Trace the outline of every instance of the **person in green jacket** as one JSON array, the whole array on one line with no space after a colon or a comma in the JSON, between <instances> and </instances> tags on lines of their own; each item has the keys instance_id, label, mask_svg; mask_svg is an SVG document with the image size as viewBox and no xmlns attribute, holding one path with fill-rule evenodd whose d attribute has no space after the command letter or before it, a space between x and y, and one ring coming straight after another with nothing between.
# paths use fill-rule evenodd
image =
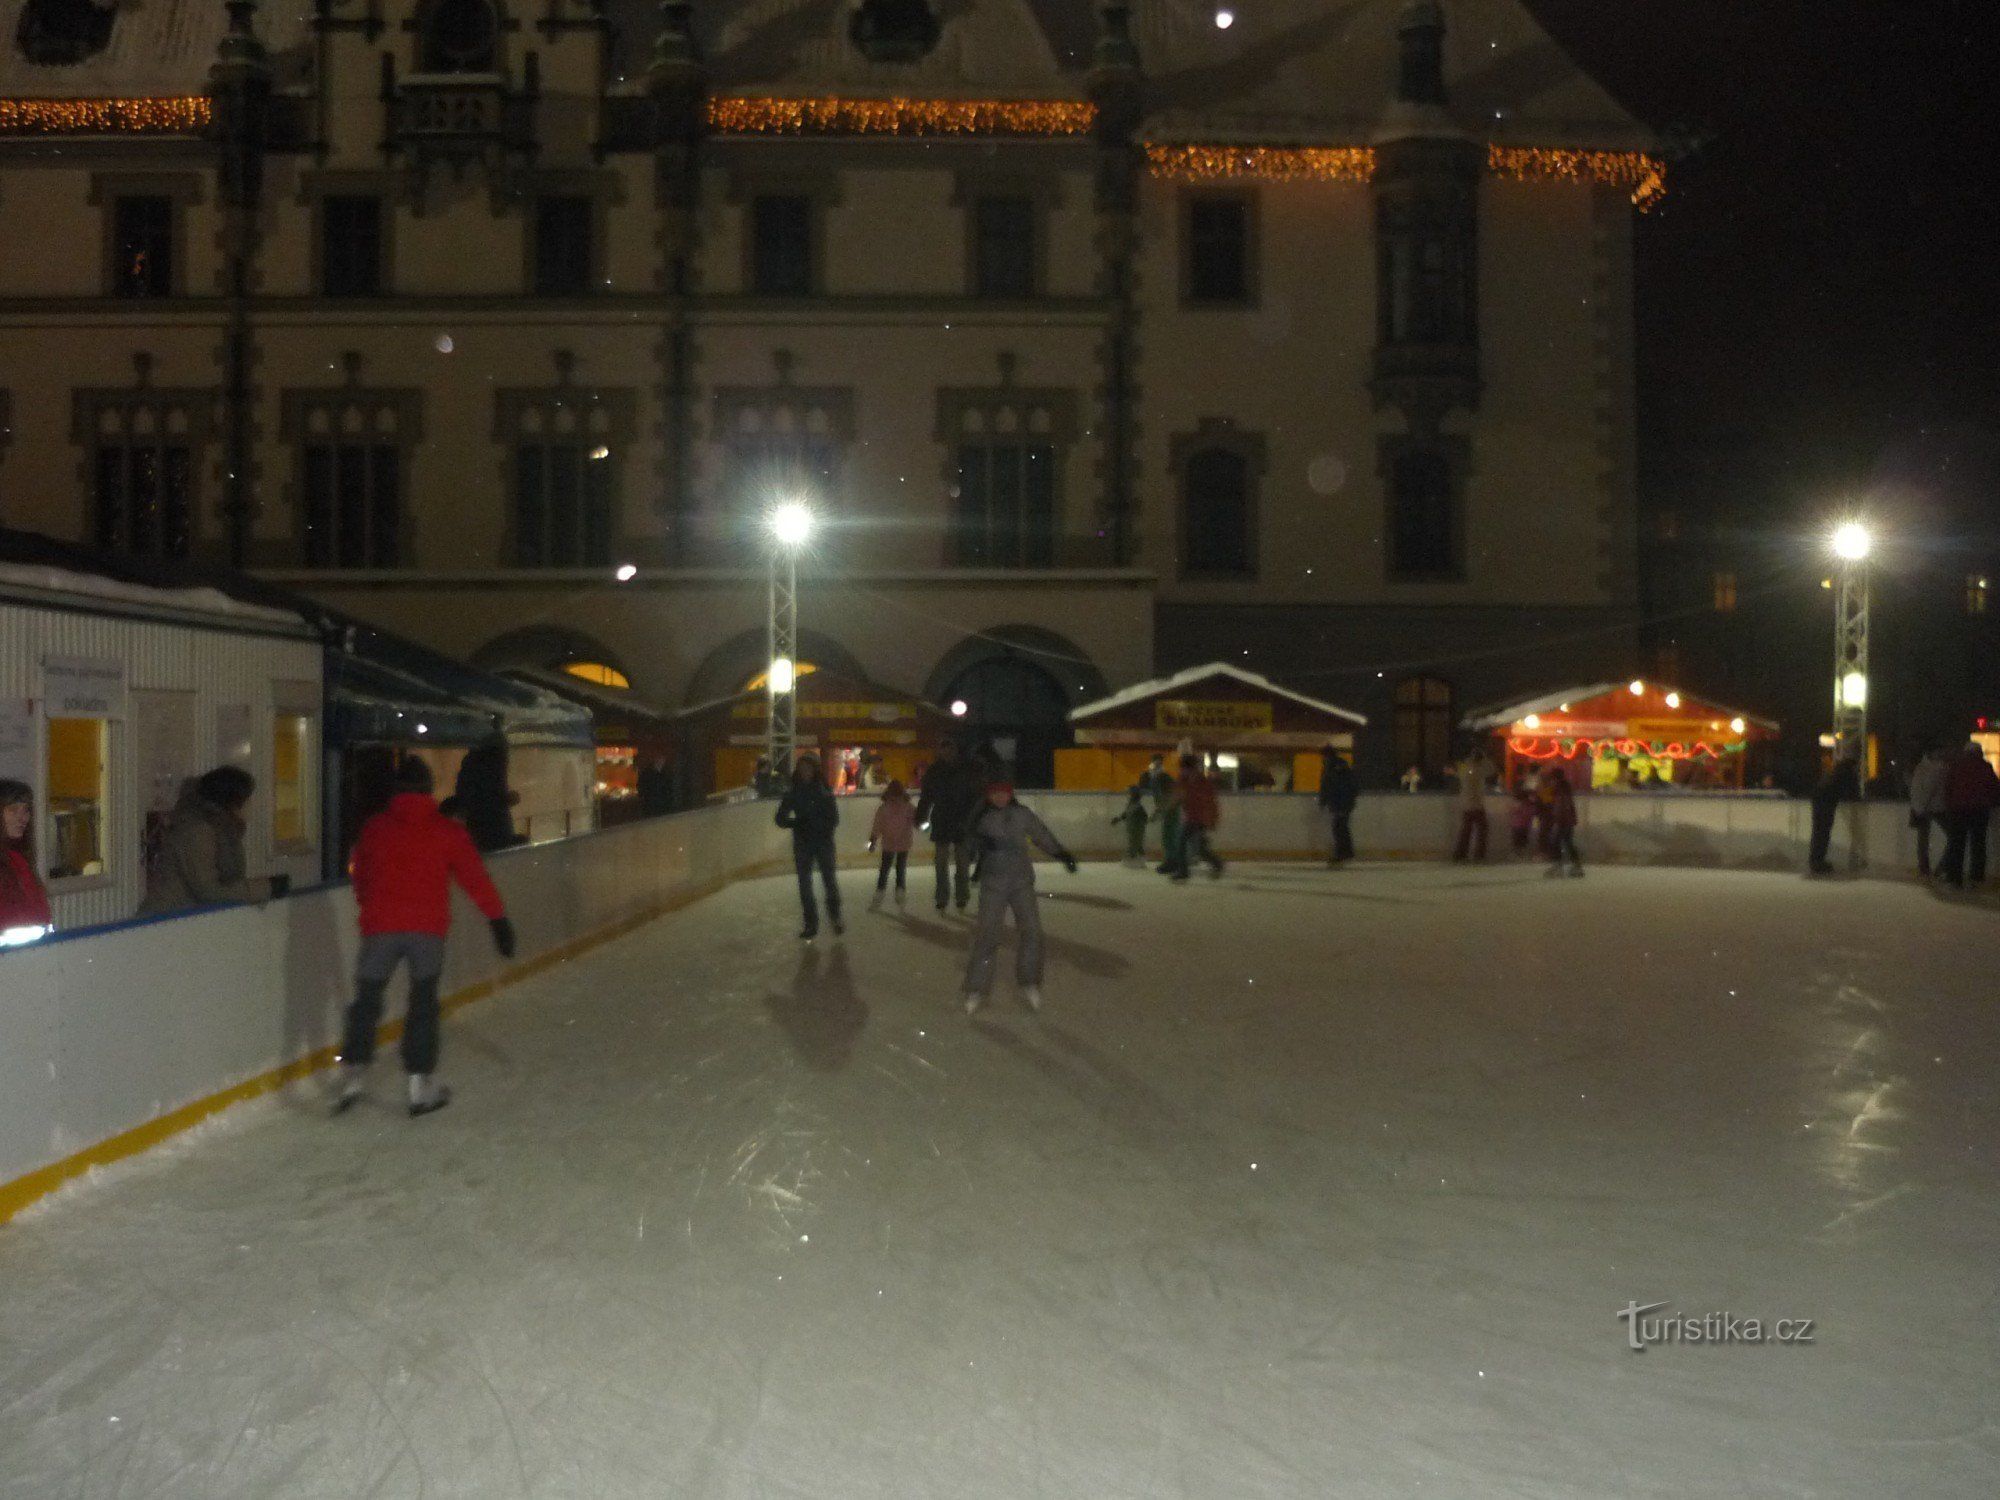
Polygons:
<instances>
[{"instance_id":1,"label":"person in green jacket","mask_svg":"<svg viewBox=\"0 0 2000 1500\"><path fill-rule=\"evenodd\" d=\"M1131 865L1143 865L1145 858L1145 832L1151 816L1146 804L1146 787L1141 783L1136 783L1128 789L1128 802L1121 812L1109 820L1115 825L1123 825L1126 838L1126 864Z\"/></svg>"}]
</instances>

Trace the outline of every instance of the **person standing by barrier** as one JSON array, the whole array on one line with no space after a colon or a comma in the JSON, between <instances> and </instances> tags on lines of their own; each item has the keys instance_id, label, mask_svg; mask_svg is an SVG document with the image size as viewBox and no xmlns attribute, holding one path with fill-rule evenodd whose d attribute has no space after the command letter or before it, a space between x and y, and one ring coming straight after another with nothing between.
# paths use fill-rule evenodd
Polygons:
<instances>
[{"instance_id":1,"label":"person standing by barrier","mask_svg":"<svg viewBox=\"0 0 2000 1500\"><path fill-rule=\"evenodd\" d=\"M1581 878L1584 872L1575 839L1578 814L1573 790L1563 769L1551 766L1543 775L1543 782L1549 793L1549 821L1551 836L1552 862L1546 872L1551 879L1566 874L1574 878Z\"/></svg>"},{"instance_id":2,"label":"person standing by barrier","mask_svg":"<svg viewBox=\"0 0 2000 1500\"><path fill-rule=\"evenodd\" d=\"M936 910L942 914L950 904L963 912L969 903L971 854L966 842L966 826L978 810L981 783L975 769L962 758L955 742L947 739L940 745L937 757L921 778L915 820L919 826L928 828L934 848Z\"/></svg>"},{"instance_id":3,"label":"person standing by barrier","mask_svg":"<svg viewBox=\"0 0 2000 1500\"><path fill-rule=\"evenodd\" d=\"M31 837L33 792L26 783L0 778L0 947L20 945L43 937L53 925L50 901L37 873Z\"/></svg>"},{"instance_id":4,"label":"person standing by barrier","mask_svg":"<svg viewBox=\"0 0 2000 1500\"><path fill-rule=\"evenodd\" d=\"M441 1046L439 989L451 916L450 887L455 880L487 919L496 949L504 959L515 955L515 932L466 826L443 815L434 799L432 775L424 762L411 756L398 767L389 806L363 825L352 852L351 875L362 939L356 965L356 997L347 1014L341 1053L342 1070L335 1113L346 1111L364 1096L387 987L398 967L408 964L409 992L400 1054L407 1078L408 1112L413 1119L448 1105L452 1092L435 1081Z\"/></svg>"},{"instance_id":5,"label":"person standing by barrier","mask_svg":"<svg viewBox=\"0 0 2000 1500\"><path fill-rule=\"evenodd\" d=\"M246 876L244 809L256 789L255 778L235 765L223 765L185 783L165 831L138 916L153 916L218 904L256 904L284 895L290 886L286 875L252 879Z\"/></svg>"},{"instance_id":6,"label":"person standing by barrier","mask_svg":"<svg viewBox=\"0 0 2000 1500\"><path fill-rule=\"evenodd\" d=\"M1329 866L1333 867L1352 860L1355 854L1351 829L1352 816L1358 801L1358 785L1352 769L1345 757L1330 743L1322 751L1323 760L1318 798L1318 804L1330 826Z\"/></svg>"},{"instance_id":7,"label":"person standing by barrier","mask_svg":"<svg viewBox=\"0 0 2000 1500\"><path fill-rule=\"evenodd\" d=\"M1517 781L1510 794L1509 825L1511 851L1516 859L1525 857L1529 851L1531 837L1539 817L1539 802L1532 779L1524 775Z\"/></svg>"},{"instance_id":8,"label":"person standing by barrier","mask_svg":"<svg viewBox=\"0 0 2000 1500\"><path fill-rule=\"evenodd\" d=\"M891 780L884 790L873 820L868 848L872 852L880 848L881 858L874 905L879 906L886 891L892 870L895 878L895 899L899 906L905 900L908 856L914 841L915 815L904 785L900 780Z\"/></svg>"},{"instance_id":9,"label":"person standing by barrier","mask_svg":"<svg viewBox=\"0 0 2000 1500\"><path fill-rule=\"evenodd\" d=\"M1219 878L1224 870L1224 862L1212 851L1211 838L1219 824L1220 808L1215 783L1206 773L1199 756L1183 757L1181 785L1182 848L1172 880L1184 881L1189 878L1191 865L1196 859L1206 863L1211 878Z\"/></svg>"},{"instance_id":10,"label":"person standing by barrier","mask_svg":"<svg viewBox=\"0 0 2000 1500\"><path fill-rule=\"evenodd\" d=\"M1469 856L1480 863L1486 859L1488 840L1488 821L1485 802L1488 785L1495 775L1494 767L1484 753L1474 748L1452 768L1458 782L1459 825L1452 857L1455 862L1464 862Z\"/></svg>"},{"instance_id":11,"label":"person standing by barrier","mask_svg":"<svg viewBox=\"0 0 2000 1500\"><path fill-rule=\"evenodd\" d=\"M1927 878L1932 875L1931 846L1933 828L1944 826L1946 813L1945 790L1950 759L1941 746L1932 745L1924 753L1911 773L1909 789L1910 827L1916 832L1916 850L1919 876Z\"/></svg>"},{"instance_id":12,"label":"person standing by barrier","mask_svg":"<svg viewBox=\"0 0 2000 1500\"><path fill-rule=\"evenodd\" d=\"M1125 863L1129 866L1140 867L1145 863L1145 831L1151 817L1147 804L1146 788L1144 782L1135 782L1128 790L1128 800L1124 808L1109 821L1115 826L1122 826L1125 832L1126 846Z\"/></svg>"},{"instance_id":13,"label":"person standing by barrier","mask_svg":"<svg viewBox=\"0 0 2000 1500\"><path fill-rule=\"evenodd\" d=\"M964 1008L969 1018L984 1005L991 991L995 959L1009 910L1013 913L1017 930L1016 979L1021 1000L1032 1011L1040 1011L1044 948L1037 904L1031 845L1062 863L1074 875L1078 863L1034 813L1014 800L1013 784L997 780L986 789L984 802L969 824L968 839L979 850L979 917L964 982Z\"/></svg>"},{"instance_id":14,"label":"person standing by barrier","mask_svg":"<svg viewBox=\"0 0 2000 1500\"><path fill-rule=\"evenodd\" d=\"M2000 782L1977 742L1969 742L1950 761L1946 770L1944 794L1947 841L1941 865L1941 875L1953 888L1982 885L1986 879L1988 827L1991 813L2000 797Z\"/></svg>"},{"instance_id":15,"label":"person standing by barrier","mask_svg":"<svg viewBox=\"0 0 2000 1500\"><path fill-rule=\"evenodd\" d=\"M1811 830L1809 848L1809 871L1813 874L1831 874L1835 869L1827 856L1839 806L1844 802L1857 800L1860 796L1859 751L1850 750L1841 755L1811 793Z\"/></svg>"},{"instance_id":16,"label":"person standing by barrier","mask_svg":"<svg viewBox=\"0 0 2000 1500\"><path fill-rule=\"evenodd\" d=\"M800 940L809 942L818 936L819 914L814 895L813 877L816 870L823 882L828 916L836 936L844 933L841 900L837 882L835 837L840 815L837 800L825 780L818 757L802 753L795 764L790 785L774 813L777 826L791 831L803 920Z\"/></svg>"}]
</instances>

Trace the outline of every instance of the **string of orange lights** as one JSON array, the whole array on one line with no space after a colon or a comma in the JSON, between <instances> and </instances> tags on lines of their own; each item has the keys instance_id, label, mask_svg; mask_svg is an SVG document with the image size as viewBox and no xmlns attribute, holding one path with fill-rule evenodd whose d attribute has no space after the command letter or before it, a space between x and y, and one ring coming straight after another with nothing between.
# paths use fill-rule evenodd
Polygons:
<instances>
[{"instance_id":1,"label":"string of orange lights","mask_svg":"<svg viewBox=\"0 0 2000 1500\"><path fill-rule=\"evenodd\" d=\"M1096 122L1096 106L1082 101L1001 100L881 99L818 97L788 98L731 96L710 98L706 107L709 128L721 134L838 135L983 135L1076 136L1087 134Z\"/></svg>"},{"instance_id":2,"label":"string of orange lights","mask_svg":"<svg viewBox=\"0 0 2000 1500\"><path fill-rule=\"evenodd\" d=\"M1197 182L1238 179L1273 181L1369 181L1375 169L1375 151L1365 147L1279 147L1149 143L1145 148L1148 168L1153 176L1168 181Z\"/></svg>"},{"instance_id":3,"label":"string of orange lights","mask_svg":"<svg viewBox=\"0 0 2000 1500\"><path fill-rule=\"evenodd\" d=\"M1666 166L1663 161L1644 152L1583 150L1537 147L1512 147L1495 144L1488 147L1488 170L1495 175L1523 181L1588 181L1630 189L1632 202L1643 213L1653 208L1666 194Z\"/></svg>"},{"instance_id":4,"label":"string of orange lights","mask_svg":"<svg viewBox=\"0 0 2000 1500\"><path fill-rule=\"evenodd\" d=\"M199 134L212 118L211 99L199 95L168 97L37 99L0 99L0 134L23 135L93 134Z\"/></svg>"}]
</instances>

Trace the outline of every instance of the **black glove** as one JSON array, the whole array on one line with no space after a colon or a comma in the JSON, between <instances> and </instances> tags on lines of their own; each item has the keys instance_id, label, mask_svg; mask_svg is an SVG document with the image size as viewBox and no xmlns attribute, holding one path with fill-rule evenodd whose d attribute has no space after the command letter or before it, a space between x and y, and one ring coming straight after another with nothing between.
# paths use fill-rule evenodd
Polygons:
<instances>
[{"instance_id":1,"label":"black glove","mask_svg":"<svg viewBox=\"0 0 2000 1500\"><path fill-rule=\"evenodd\" d=\"M1060 857L1062 863L1068 873L1072 875L1077 873L1079 866L1077 859L1067 851L1064 851Z\"/></svg>"},{"instance_id":2,"label":"black glove","mask_svg":"<svg viewBox=\"0 0 2000 1500\"><path fill-rule=\"evenodd\" d=\"M288 874L280 873L269 877L270 899L282 899L288 892L291 887L291 878Z\"/></svg>"},{"instance_id":3,"label":"black glove","mask_svg":"<svg viewBox=\"0 0 2000 1500\"><path fill-rule=\"evenodd\" d=\"M495 947L502 957L510 959L514 956L516 949L516 940L514 928L509 919L504 916L490 920L490 928Z\"/></svg>"}]
</instances>

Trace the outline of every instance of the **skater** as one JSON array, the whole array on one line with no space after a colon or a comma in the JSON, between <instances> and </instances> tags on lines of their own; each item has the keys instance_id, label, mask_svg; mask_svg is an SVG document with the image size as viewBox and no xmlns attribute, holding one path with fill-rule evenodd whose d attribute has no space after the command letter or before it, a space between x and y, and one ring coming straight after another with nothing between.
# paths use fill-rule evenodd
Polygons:
<instances>
[{"instance_id":1,"label":"skater","mask_svg":"<svg viewBox=\"0 0 2000 1500\"><path fill-rule=\"evenodd\" d=\"M1331 837L1328 864L1333 867L1352 860L1355 854L1351 830L1351 819L1358 800L1358 787L1352 768L1346 759L1331 744L1322 750L1323 761L1318 799L1318 805L1329 822Z\"/></svg>"},{"instance_id":2,"label":"skater","mask_svg":"<svg viewBox=\"0 0 2000 1500\"><path fill-rule=\"evenodd\" d=\"M1827 856L1838 809L1841 803L1855 800L1860 796L1859 751L1851 749L1841 754L1811 793L1811 830L1809 850L1809 872L1816 875L1833 873L1834 867Z\"/></svg>"},{"instance_id":3,"label":"skater","mask_svg":"<svg viewBox=\"0 0 2000 1500\"><path fill-rule=\"evenodd\" d=\"M1156 816L1161 826L1162 858L1155 871L1172 877L1182 866L1184 855L1184 822L1183 789L1179 780L1170 777L1160 785L1156 800Z\"/></svg>"},{"instance_id":4,"label":"skater","mask_svg":"<svg viewBox=\"0 0 2000 1500\"><path fill-rule=\"evenodd\" d=\"M800 939L809 942L818 936L819 918L813 887L813 874L817 869L823 883L827 913L836 936L844 933L841 903L836 876L835 832L840 819L837 800L825 781L818 758L810 753L798 756L789 786L775 812L776 825L791 830L803 921Z\"/></svg>"},{"instance_id":5,"label":"skater","mask_svg":"<svg viewBox=\"0 0 2000 1500\"><path fill-rule=\"evenodd\" d=\"M36 872L31 837L33 791L26 783L0 778L0 947L21 945L43 937L54 924L47 893Z\"/></svg>"},{"instance_id":6,"label":"skater","mask_svg":"<svg viewBox=\"0 0 2000 1500\"><path fill-rule=\"evenodd\" d=\"M1988 827L1991 811L2000 797L2000 783L1977 742L1969 742L1951 759L1946 772L1944 793L1947 840L1941 864L1942 878L1955 889L1981 886L1986 878Z\"/></svg>"},{"instance_id":7,"label":"skater","mask_svg":"<svg viewBox=\"0 0 2000 1500\"><path fill-rule=\"evenodd\" d=\"M1483 752L1474 748L1452 768L1458 782L1459 827L1452 857L1454 862L1464 862L1469 856L1480 863L1485 861L1488 842L1488 824L1485 800L1487 787L1495 774L1492 764Z\"/></svg>"},{"instance_id":8,"label":"skater","mask_svg":"<svg viewBox=\"0 0 2000 1500\"><path fill-rule=\"evenodd\" d=\"M1126 845L1125 865L1133 867L1142 867L1145 862L1145 832L1151 817L1146 802L1146 784L1142 781L1133 784L1128 790L1128 801L1124 808L1109 821L1115 826L1122 825L1125 831Z\"/></svg>"},{"instance_id":9,"label":"skater","mask_svg":"<svg viewBox=\"0 0 2000 1500\"><path fill-rule=\"evenodd\" d=\"M873 820L868 847L871 853L880 848L881 856L874 904L880 906L893 869L896 901L900 906L905 899L908 856L914 840L915 824L914 810L901 780L890 780L884 790Z\"/></svg>"},{"instance_id":10,"label":"skater","mask_svg":"<svg viewBox=\"0 0 2000 1500\"><path fill-rule=\"evenodd\" d=\"M1929 878L1933 872L1931 857L1932 829L1945 826L1946 816L1945 788L1950 759L1942 746L1934 745L1928 748L1912 771L1909 788L1910 826L1915 832L1919 877Z\"/></svg>"},{"instance_id":11,"label":"skater","mask_svg":"<svg viewBox=\"0 0 2000 1500\"><path fill-rule=\"evenodd\" d=\"M235 765L223 765L185 783L164 834L137 916L153 916L217 904L259 904L287 893L289 877L247 878L243 811L255 791L255 778Z\"/></svg>"},{"instance_id":12,"label":"skater","mask_svg":"<svg viewBox=\"0 0 2000 1500\"><path fill-rule=\"evenodd\" d=\"M1563 769L1552 767L1543 773L1543 784L1549 794L1548 820L1550 825L1553 857L1546 875L1552 878L1564 875L1566 863L1568 876L1580 878L1584 873L1575 840L1578 815L1573 791Z\"/></svg>"},{"instance_id":13,"label":"skater","mask_svg":"<svg viewBox=\"0 0 2000 1500\"><path fill-rule=\"evenodd\" d=\"M1509 817L1510 848L1516 859L1525 857L1529 849L1531 836L1538 817L1538 801L1531 780L1524 775L1515 785L1511 794Z\"/></svg>"},{"instance_id":14,"label":"skater","mask_svg":"<svg viewBox=\"0 0 2000 1500\"><path fill-rule=\"evenodd\" d=\"M968 1016L975 1014L988 998L992 984L995 958L1009 909L1013 912L1017 929L1016 982L1023 1003L1032 1011L1040 1011L1043 967L1043 943L1036 898L1031 844L1061 863L1074 875L1078 863L1031 810L1015 802L1012 783L998 780L987 788L983 804L971 822L967 837L980 849L979 890L979 919L964 981L964 1008Z\"/></svg>"},{"instance_id":15,"label":"skater","mask_svg":"<svg viewBox=\"0 0 2000 1500\"><path fill-rule=\"evenodd\" d=\"M937 759L926 769L920 783L915 819L918 826L927 827L935 849L935 909L942 915L952 903L962 913L969 903L971 854L965 839L966 826L978 810L981 781L975 768L962 759L956 743L948 739L940 745Z\"/></svg>"},{"instance_id":16,"label":"skater","mask_svg":"<svg viewBox=\"0 0 2000 1500\"><path fill-rule=\"evenodd\" d=\"M356 997L346 1016L336 1114L349 1108L363 1096L388 983L401 963L409 964L409 995L401 1047L411 1118L434 1112L450 1102L451 1091L434 1080L440 1053L439 989L451 916L450 885L455 880L487 919L495 947L504 959L515 953L515 933L467 828L443 815L433 797L432 773L423 761L410 757L397 770L390 805L363 824L352 853L352 885L358 907L361 944L356 963Z\"/></svg>"},{"instance_id":17,"label":"skater","mask_svg":"<svg viewBox=\"0 0 2000 1500\"><path fill-rule=\"evenodd\" d=\"M1205 771L1199 757L1184 757L1182 761L1181 798L1182 833L1179 859L1171 878L1177 882L1189 879L1191 862L1198 859L1207 865L1211 879L1221 878L1225 864L1212 850L1210 839L1219 822L1220 810L1215 784Z\"/></svg>"}]
</instances>

